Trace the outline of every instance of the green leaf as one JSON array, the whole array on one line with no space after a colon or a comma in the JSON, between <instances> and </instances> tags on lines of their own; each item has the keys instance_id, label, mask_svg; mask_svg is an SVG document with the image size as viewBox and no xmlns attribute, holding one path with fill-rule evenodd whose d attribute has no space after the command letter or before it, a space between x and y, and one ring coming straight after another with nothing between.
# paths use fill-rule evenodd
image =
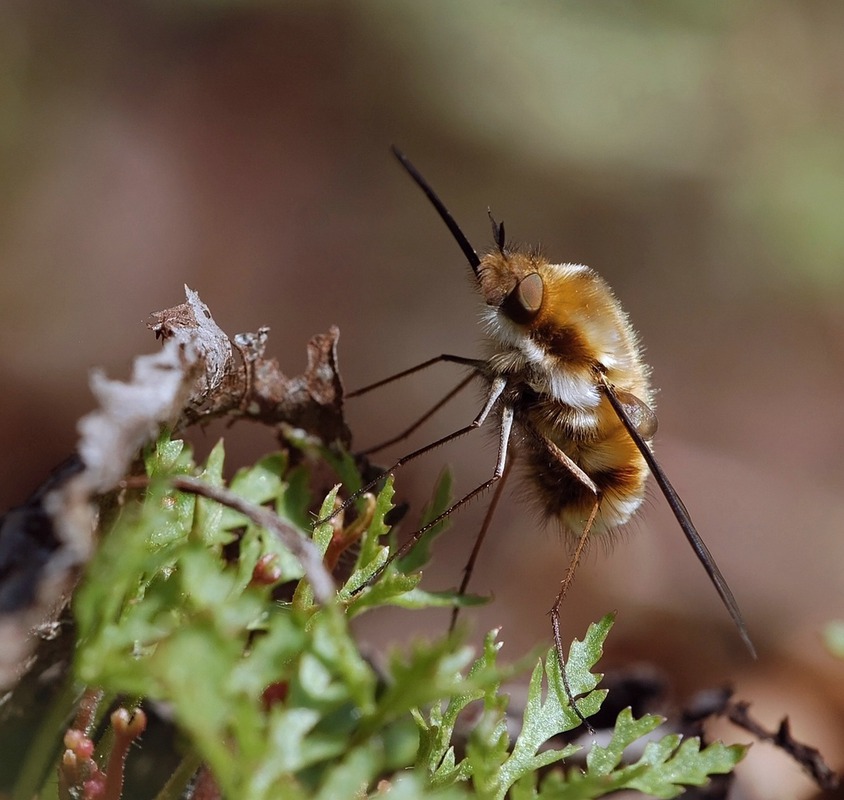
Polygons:
<instances>
[{"instance_id":1,"label":"green leaf","mask_svg":"<svg viewBox=\"0 0 844 800\"><path fill-rule=\"evenodd\" d=\"M163 430L158 439L155 446L147 449L144 456L145 471L150 478L180 474L189 474L193 469L192 451L182 439L171 439L167 431Z\"/></svg>"},{"instance_id":2,"label":"green leaf","mask_svg":"<svg viewBox=\"0 0 844 800\"><path fill-rule=\"evenodd\" d=\"M827 624L824 633L826 645L830 652L837 657L844 659L844 621L838 620Z\"/></svg>"},{"instance_id":3,"label":"green leaf","mask_svg":"<svg viewBox=\"0 0 844 800\"><path fill-rule=\"evenodd\" d=\"M325 607L308 621L307 630L310 636L312 652L328 667L335 671L342 677L351 697L358 704L361 714L370 714L375 705L376 676L371 666L362 655L348 628L348 621L338 606L330 605Z\"/></svg>"},{"instance_id":4,"label":"green leaf","mask_svg":"<svg viewBox=\"0 0 844 800\"><path fill-rule=\"evenodd\" d=\"M491 632L476 659L455 635L396 648L378 671L364 655L350 628L351 618L389 606L415 610L455 605L454 594L421 591L419 567L428 562L430 540L399 570L393 564L371 585L366 585L388 557L389 529L383 518L392 506L393 484L390 477L374 502L357 506L367 523L354 572L333 603L315 606L297 559L268 531L209 500L173 490L167 483L170 475L197 474L188 447L164 437L144 458L152 482L146 492L128 492L113 512L72 604L80 637L75 662L76 678L115 694L141 695L167 705L189 756L207 763L225 796L264 800L346 797L434 798L456 800L465 797L585 800L625 788L669 798L736 764L744 749L717 744L701 749L696 739L681 741L675 734L646 743L637 762L627 764L636 745L654 736L659 719L621 714L609 743L591 749L584 770L551 770L541 782L537 771L572 754L575 746L546 749L550 739L580 724L566 694L554 650L534 666L519 734L512 743L508 730L518 722L507 716L509 699L500 686L524 668L524 661L504 666L497 663L501 644ZM253 503L273 504L292 525L310 534L310 480L305 467L289 470L286 455L276 453L237 473L230 487ZM604 696L593 669L613 620L609 615L570 646L566 677L583 716L596 712ZM257 560L269 552L277 555L285 580L299 580L291 602L288 588L274 601L272 589L251 580ZM210 455L203 474L210 483L222 483L224 451L221 444ZM427 517L433 519L448 502L450 478L444 474ZM334 531L328 523L312 533L324 553ZM350 456L337 456L346 474L355 466ZM323 503L322 516L333 508L335 491ZM221 547L236 534L237 547ZM479 602L477 598L461 598L462 605Z\"/></svg>"},{"instance_id":5,"label":"green leaf","mask_svg":"<svg viewBox=\"0 0 844 800\"><path fill-rule=\"evenodd\" d=\"M456 648L453 641L446 639L438 642L428 643L416 642L408 654L392 653L388 671L391 680L379 699L377 712L367 721L367 726L382 725L415 708L422 707L467 689L467 681L460 671L469 666L472 656L471 648L465 647Z\"/></svg>"},{"instance_id":6,"label":"green leaf","mask_svg":"<svg viewBox=\"0 0 844 800\"><path fill-rule=\"evenodd\" d=\"M496 639L497 631L493 631L486 636L481 656L474 662L462 686L449 700L444 710L437 704L432 705L427 721L420 713L414 714L420 733L419 761L429 769L437 784L453 780L465 780L472 774L468 759L456 764L452 742L454 731L459 715L472 703L485 698L489 704L493 704L502 681L513 675L519 667L501 668L497 666L497 655L502 645Z\"/></svg>"},{"instance_id":7,"label":"green leaf","mask_svg":"<svg viewBox=\"0 0 844 800\"><path fill-rule=\"evenodd\" d=\"M563 682L556 652L552 648L547 654L544 667L541 661L535 667L530 681L522 728L510 754L499 771L495 785L490 787L497 798L503 798L509 788L519 780L547 765L571 756L579 748L573 744L558 750L551 749L540 752L540 748L553 737L580 726L581 720L572 708ZM589 693L578 702L580 713L587 717L597 712L605 696L605 691L593 691L601 678L590 671L600 658L604 641L613 623L613 615L607 615L598 623L590 626L583 642L573 642L566 665L566 675L573 694ZM547 682L547 692L543 700L543 676Z\"/></svg>"},{"instance_id":8,"label":"green leaf","mask_svg":"<svg viewBox=\"0 0 844 800\"><path fill-rule=\"evenodd\" d=\"M320 452L325 461L330 465L350 494L359 490L363 484L354 456L342 447L338 445L334 447L320 447Z\"/></svg>"},{"instance_id":9,"label":"green leaf","mask_svg":"<svg viewBox=\"0 0 844 800\"><path fill-rule=\"evenodd\" d=\"M324 556L332 540L334 532L334 528L331 521L327 521L319 525L315 526L313 533L313 539L323 557ZM336 499L340 486L336 485L328 494L324 500L318 512L318 519L324 519L330 515L334 507Z\"/></svg>"},{"instance_id":10,"label":"green leaf","mask_svg":"<svg viewBox=\"0 0 844 800\"><path fill-rule=\"evenodd\" d=\"M392 508L393 480L391 475L377 497L372 512L372 519L367 529L361 536L359 550L354 570L338 594L341 601L348 602L350 608L354 608L356 613L377 601L373 598L363 599L376 587L371 587L364 594L356 594L369 583L386 562L389 556L389 546L381 542L390 529L383 520L385 516ZM418 575L412 583L402 584L408 587L403 590L398 583L386 591L392 595L406 591L420 581ZM393 580L387 576L395 573L395 568L379 578L378 585L384 580Z\"/></svg>"},{"instance_id":11,"label":"green leaf","mask_svg":"<svg viewBox=\"0 0 844 800\"><path fill-rule=\"evenodd\" d=\"M430 787L426 777L417 773L402 773L397 776L388 787L384 796L390 800L418 800L423 797L427 800L466 800L470 795L464 790L458 786L440 787ZM367 796L381 798L381 794Z\"/></svg>"},{"instance_id":12,"label":"green leaf","mask_svg":"<svg viewBox=\"0 0 844 800\"><path fill-rule=\"evenodd\" d=\"M277 508L278 515L302 531L309 531L313 526L313 519L309 513L311 502L311 494L309 486L310 477L306 467L297 467L286 474L286 485Z\"/></svg>"},{"instance_id":13,"label":"green leaf","mask_svg":"<svg viewBox=\"0 0 844 800\"><path fill-rule=\"evenodd\" d=\"M377 751L372 748L359 747L348 752L329 774L314 796L314 800L333 800L337 798L358 796L365 791L372 777L381 766Z\"/></svg>"},{"instance_id":14,"label":"green leaf","mask_svg":"<svg viewBox=\"0 0 844 800\"><path fill-rule=\"evenodd\" d=\"M380 565L385 558L386 554L382 539L391 530L384 520L387 513L393 508L394 484L393 476L389 476L384 486L377 495L372 521L361 539L360 548L356 564L355 571L347 583L345 588L352 590L366 582L360 579L374 574L376 565Z\"/></svg>"},{"instance_id":15,"label":"green leaf","mask_svg":"<svg viewBox=\"0 0 844 800\"><path fill-rule=\"evenodd\" d=\"M282 492L287 470L288 458L284 452L270 454L260 459L254 466L237 471L230 484L231 490L246 499L258 504L265 504L278 497Z\"/></svg>"},{"instance_id":16,"label":"green leaf","mask_svg":"<svg viewBox=\"0 0 844 800\"><path fill-rule=\"evenodd\" d=\"M594 745L587 757L587 771L572 770L564 777L552 774L543 782L540 797L545 800L590 800L625 789L637 790L650 797L671 798L679 796L687 785L704 785L711 775L728 773L743 757L746 748L737 745L728 747L720 743L714 743L701 750L699 739L693 738L682 741L677 734L670 734L655 740L650 736L664 721L650 714L636 721L628 708L619 714L610 743L605 747ZM633 764L622 763L623 754L642 740L646 739L642 756Z\"/></svg>"},{"instance_id":17,"label":"green leaf","mask_svg":"<svg viewBox=\"0 0 844 800\"><path fill-rule=\"evenodd\" d=\"M699 739L695 737L684 741L676 748L680 737L666 736L661 741L648 743L642 758L629 769L632 773L641 767L648 767L625 782L625 786L659 798L672 798L681 794L685 786L702 786L712 774L727 774L743 757L747 749L740 745L726 746L718 741L701 750Z\"/></svg>"}]
</instances>

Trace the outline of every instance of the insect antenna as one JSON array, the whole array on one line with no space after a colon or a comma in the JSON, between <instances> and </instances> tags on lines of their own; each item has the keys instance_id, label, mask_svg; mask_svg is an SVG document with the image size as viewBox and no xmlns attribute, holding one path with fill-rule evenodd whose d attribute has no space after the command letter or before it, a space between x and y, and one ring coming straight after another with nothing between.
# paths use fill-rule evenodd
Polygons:
<instances>
[{"instance_id":1,"label":"insect antenna","mask_svg":"<svg viewBox=\"0 0 844 800\"><path fill-rule=\"evenodd\" d=\"M473 271L477 276L480 263L480 258L442 201L430 185L403 152L393 145L390 149L414 181L422 190L446 225L467 259ZM353 493L328 516L316 522L322 524L346 509L363 494L399 467L416 458L471 431L480 425L477 419L473 423L403 457L382 473ZM350 398L358 396L432 365L440 361L447 361L471 367L478 373L484 372L485 362L479 360L447 355L441 355L414 367L367 386L346 396ZM410 432L415 429L440 407L439 403L429 413L411 427ZM480 413L485 417L489 412L491 406ZM400 434L397 441L404 437Z\"/></svg>"},{"instance_id":2,"label":"insect antenna","mask_svg":"<svg viewBox=\"0 0 844 800\"><path fill-rule=\"evenodd\" d=\"M504 256L505 241L506 239L504 225L503 221L497 222L493 216L491 210L488 209L488 214L492 227L494 241L500 253Z\"/></svg>"},{"instance_id":3,"label":"insect antenna","mask_svg":"<svg viewBox=\"0 0 844 800\"><path fill-rule=\"evenodd\" d=\"M421 174L403 152L393 145L390 149L411 177L422 190L446 225L466 257L473 271L477 276L480 263L480 258L452 216L443 202Z\"/></svg>"},{"instance_id":4,"label":"insect antenna","mask_svg":"<svg viewBox=\"0 0 844 800\"><path fill-rule=\"evenodd\" d=\"M756 651L748 632L747 627L731 589L716 563L714 558L694 525L687 509L650 449L640 434L614 390L605 377L601 376L602 386L615 412L645 460L689 543L715 588L751 655L756 659Z\"/></svg>"}]
</instances>

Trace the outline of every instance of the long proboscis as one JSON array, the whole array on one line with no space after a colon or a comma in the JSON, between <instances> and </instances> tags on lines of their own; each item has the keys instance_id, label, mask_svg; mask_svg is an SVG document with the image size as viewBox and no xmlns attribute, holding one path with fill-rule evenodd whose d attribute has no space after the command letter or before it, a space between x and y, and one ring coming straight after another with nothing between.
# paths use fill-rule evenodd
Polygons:
<instances>
[{"instance_id":1,"label":"long proboscis","mask_svg":"<svg viewBox=\"0 0 844 800\"><path fill-rule=\"evenodd\" d=\"M751 640L744 620L735 598L726 580L692 521L689 512L658 462L650 448L639 433L610 384L604 381L603 386L612 407L645 460L689 543L715 588L751 655L756 659L756 650Z\"/></svg>"},{"instance_id":2,"label":"long proboscis","mask_svg":"<svg viewBox=\"0 0 844 800\"><path fill-rule=\"evenodd\" d=\"M445 205L427 181L402 151L393 145L390 149L414 181L421 189L434 207L465 255L473 271L477 276L480 263L480 259L469 241Z\"/></svg>"}]
</instances>

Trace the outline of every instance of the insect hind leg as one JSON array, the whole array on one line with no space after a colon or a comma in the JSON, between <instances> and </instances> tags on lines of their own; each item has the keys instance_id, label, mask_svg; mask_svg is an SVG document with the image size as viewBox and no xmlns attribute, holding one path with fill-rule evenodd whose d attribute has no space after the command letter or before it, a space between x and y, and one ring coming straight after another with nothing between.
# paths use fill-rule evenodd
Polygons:
<instances>
[{"instance_id":1,"label":"insect hind leg","mask_svg":"<svg viewBox=\"0 0 844 800\"><path fill-rule=\"evenodd\" d=\"M534 430L534 435L540 439L549 452L594 498L589 515L578 537L575 548L552 606L548 613L551 619L554 646L560 667L563 686L572 710L590 733L595 731L577 707L566 673L566 663L561 632L560 609L572 582L582 556L594 527L601 504L601 492L593 480L558 446L546 436Z\"/></svg>"}]
</instances>

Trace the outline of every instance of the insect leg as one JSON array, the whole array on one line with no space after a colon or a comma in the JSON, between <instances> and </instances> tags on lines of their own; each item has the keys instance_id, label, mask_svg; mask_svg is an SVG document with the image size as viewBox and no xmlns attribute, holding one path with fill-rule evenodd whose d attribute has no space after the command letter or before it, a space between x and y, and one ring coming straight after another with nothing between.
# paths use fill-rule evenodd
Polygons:
<instances>
[{"instance_id":1,"label":"insect leg","mask_svg":"<svg viewBox=\"0 0 844 800\"><path fill-rule=\"evenodd\" d=\"M475 564L500 499L513 466L514 458L506 463L501 479L496 488L486 512L480 529L476 537L471 553L463 571L463 576L458 591L459 596L464 596L474 570ZM459 606L455 606L452 611L449 628L450 632L454 630L460 610Z\"/></svg>"},{"instance_id":2,"label":"insect leg","mask_svg":"<svg viewBox=\"0 0 844 800\"><path fill-rule=\"evenodd\" d=\"M425 413L411 425L400 433L388 440L359 452L358 455L363 456L367 456L382 450L407 438L425 422L429 419L439 410L464 389L474 378L478 376L479 372L472 372L462 380L450 391Z\"/></svg>"},{"instance_id":3,"label":"insect leg","mask_svg":"<svg viewBox=\"0 0 844 800\"><path fill-rule=\"evenodd\" d=\"M393 382L416 373L441 362L454 363L469 366L481 372L487 363L482 360L447 354L441 354L386 378L346 394L345 398L354 398Z\"/></svg>"},{"instance_id":4,"label":"insect leg","mask_svg":"<svg viewBox=\"0 0 844 800\"><path fill-rule=\"evenodd\" d=\"M551 620L554 644L560 667L563 686L573 711L591 734L595 731L582 714L576 704L569 684L565 668L565 659L561 634L560 609L573 578L582 554L585 549L590 532L599 508L599 500L596 496L596 500L589 517L579 537L568 567L561 583L560 589L549 613Z\"/></svg>"},{"instance_id":5,"label":"insect leg","mask_svg":"<svg viewBox=\"0 0 844 800\"><path fill-rule=\"evenodd\" d=\"M354 501L380 481L405 464L447 443L463 436L479 428L486 419L506 386L506 381L502 378L496 378L491 382L490 389L485 405L476 417L470 424L408 454L400 458L389 467L349 496L344 502L340 504L327 516L317 521L315 525L321 525L349 507ZM430 527L435 523L431 523Z\"/></svg>"},{"instance_id":6,"label":"insect leg","mask_svg":"<svg viewBox=\"0 0 844 800\"><path fill-rule=\"evenodd\" d=\"M403 545L398 548L365 585L368 585L376 581L388 566L394 561L404 556L422 537L429 530L441 522L480 493L485 491L501 479L504 474L507 461L507 455L514 414L511 406L505 406L502 410L501 422L499 432L499 444L497 462L492 476L488 479L455 502L447 509L427 524L413 533ZM489 407L489 402L482 413Z\"/></svg>"},{"instance_id":7,"label":"insect leg","mask_svg":"<svg viewBox=\"0 0 844 800\"><path fill-rule=\"evenodd\" d=\"M533 433L540 439L550 452L571 474L577 480L593 494L595 499L588 518L579 536L567 569L561 582L559 591L549 612L551 620L554 645L559 662L563 686L572 709L589 732L594 732L592 727L577 707L567 678L565 667L566 663L561 632L560 609L573 579L581 557L586 547L590 533L599 509L601 494L596 484L566 453L547 437L534 430Z\"/></svg>"},{"instance_id":8,"label":"insect leg","mask_svg":"<svg viewBox=\"0 0 844 800\"><path fill-rule=\"evenodd\" d=\"M623 404L619 399L613 386L601 375L602 386L616 414L645 460L688 541L711 581L734 623L741 637L752 656L756 658L756 652L736 600L726 580L693 523L687 509L634 423L630 418Z\"/></svg>"}]
</instances>

